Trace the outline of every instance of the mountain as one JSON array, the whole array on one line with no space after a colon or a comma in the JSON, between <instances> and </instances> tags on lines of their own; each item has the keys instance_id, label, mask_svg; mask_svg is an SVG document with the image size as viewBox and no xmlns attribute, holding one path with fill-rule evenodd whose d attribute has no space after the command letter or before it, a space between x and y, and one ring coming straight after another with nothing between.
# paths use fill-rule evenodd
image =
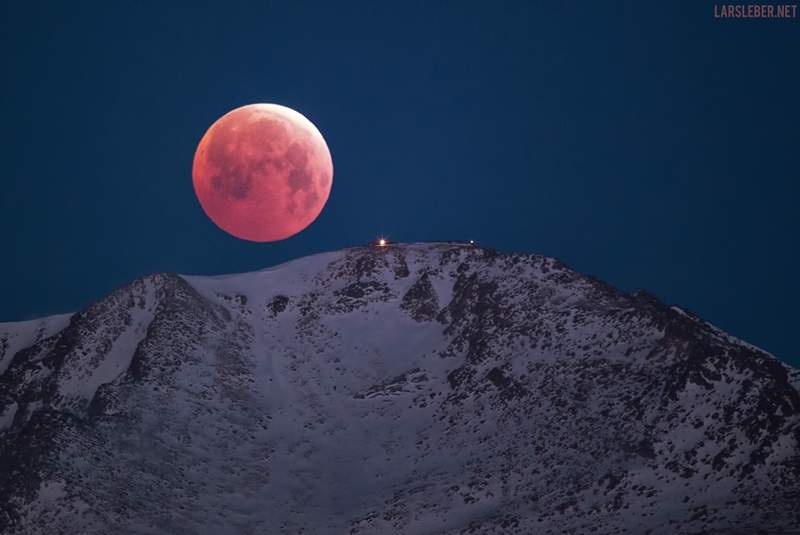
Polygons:
<instances>
[{"instance_id":1,"label":"mountain","mask_svg":"<svg viewBox=\"0 0 800 535\"><path fill-rule=\"evenodd\" d=\"M628 295L545 256L502 253L460 242L360 247L313 256L254 273L214 277L157 274L137 280L73 315L0 325L0 532L12 534L290 534L721 533L783 532L800 527L800 375L770 355L643 291Z\"/></svg>"}]
</instances>

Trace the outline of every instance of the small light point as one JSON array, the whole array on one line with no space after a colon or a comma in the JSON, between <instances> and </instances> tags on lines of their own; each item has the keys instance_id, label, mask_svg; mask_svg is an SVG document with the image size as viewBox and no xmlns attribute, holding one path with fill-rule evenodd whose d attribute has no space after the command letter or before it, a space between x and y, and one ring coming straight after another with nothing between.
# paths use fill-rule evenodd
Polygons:
<instances>
[{"instance_id":1,"label":"small light point","mask_svg":"<svg viewBox=\"0 0 800 535\"><path fill-rule=\"evenodd\" d=\"M378 241L378 245L381 247L385 247L387 244L387 240L383 238L380 238Z\"/></svg>"}]
</instances>

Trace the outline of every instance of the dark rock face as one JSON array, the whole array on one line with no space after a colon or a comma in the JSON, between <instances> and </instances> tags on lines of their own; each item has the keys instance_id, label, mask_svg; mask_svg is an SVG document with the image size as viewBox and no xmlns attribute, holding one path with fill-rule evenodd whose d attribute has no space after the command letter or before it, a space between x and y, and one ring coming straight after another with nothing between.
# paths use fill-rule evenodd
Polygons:
<instances>
[{"instance_id":1,"label":"dark rock face","mask_svg":"<svg viewBox=\"0 0 800 535\"><path fill-rule=\"evenodd\" d=\"M70 318L0 326L0 533L176 533L219 534L262 533L733 533L790 531L800 525L800 401L800 372L643 291L629 296L544 256L499 253L461 243L358 248L304 259L270 270L218 279L159 274L133 282Z\"/></svg>"},{"instance_id":2,"label":"dark rock face","mask_svg":"<svg viewBox=\"0 0 800 535\"><path fill-rule=\"evenodd\" d=\"M273 318L285 310L289 302L289 298L287 296L279 295L273 298L271 302L267 305L267 309Z\"/></svg>"},{"instance_id":3,"label":"dark rock face","mask_svg":"<svg viewBox=\"0 0 800 535\"><path fill-rule=\"evenodd\" d=\"M433 320L436 316L439 310L438 298L430 281L427 273L423 273L419 278L408 290L403 297L400 306L404 310L408 312L415 320L420 322Z\"/></svg>"}]
</instances>

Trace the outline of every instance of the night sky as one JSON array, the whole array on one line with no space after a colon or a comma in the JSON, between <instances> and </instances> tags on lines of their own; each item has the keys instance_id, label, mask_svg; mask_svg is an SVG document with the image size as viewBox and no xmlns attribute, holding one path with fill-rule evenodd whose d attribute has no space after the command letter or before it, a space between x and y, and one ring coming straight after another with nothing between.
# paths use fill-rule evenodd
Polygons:
<instances>
[{"instance_id":1,"label":"night sky","mask_svg":"<svg viewBox=\"0 0 800 535\"><path fill-rule=\"evenodd\" d=\"M11 321L76 310L129 281L154 272L217 274L255 270L306 255L356 245L383 235L398 241L469 239L500 250L534 252L552 256L629 292L642 287L799 366L795 329L800 292L797 268L800 61L800 20L719 20L710 2L479 2L219 2L207 9L167 2L4 2L0 37L4 54L2 94L2 155L0 321ZM334 162L334 186L326 209L306 231L283 242L260 244L237 240L217 228L204 214L192 190L191 165L196 144L211 123L230 109L254 102L274 102L297 109L315 123L327 140Z\"/></svg>"}]
</instances>

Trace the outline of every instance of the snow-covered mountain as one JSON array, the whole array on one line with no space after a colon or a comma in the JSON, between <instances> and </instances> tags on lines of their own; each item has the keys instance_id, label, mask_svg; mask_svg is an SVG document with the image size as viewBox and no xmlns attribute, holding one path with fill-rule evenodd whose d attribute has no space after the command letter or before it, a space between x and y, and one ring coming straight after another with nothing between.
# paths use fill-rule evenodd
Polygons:
<instances>
[{"instance_id":1,"label":"snow-covered mountain","mask_svg":"<svg viewBox=\"0 0 800 535\"><path fill-rule=\"evenodd\" d=\"M629 296L544 256L501 253L459 242L357 248L313 256L259 272L213 278L158 274L131 283L75 315L0 325L0 532L14 534L253 534L742 533L797 530L800 525L800 400L797 371L679 308L667 306L643 291Z\"/></svg>"}]
</instances>

